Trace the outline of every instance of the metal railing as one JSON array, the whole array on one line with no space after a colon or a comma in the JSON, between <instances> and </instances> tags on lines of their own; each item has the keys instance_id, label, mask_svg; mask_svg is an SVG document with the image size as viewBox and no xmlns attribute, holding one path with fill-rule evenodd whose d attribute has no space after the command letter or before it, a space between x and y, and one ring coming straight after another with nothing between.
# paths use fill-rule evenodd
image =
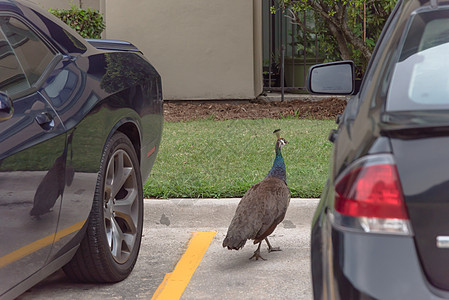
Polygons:
<instances>
[{"instance_id":1,"label":"metal railing","mask_svg":"<svg viewBox=\"0 0 449 300\"><path fill-rule=\"evenodd\" d=\"M301 26L295 19L291 13L287 9L278 6L284 4L278 4L276 0L264 1L263 12L263 42L264 72L264 91L273 92L281 92L283 101L285 92L291 92L302 93L306 92L306 80L310 66L321 62L319 57L318 50L319 42L316 34L310 34L315 31L313 19L310 23L311 16L306 11L302 12ZM276 13L272 14L269 7L276 7ZM313 35L313 39L307 39L308 35ZM302 47L302 51L297 50ZM314 51L314 55L309 54Z\"/></svg>"}]
</instances>

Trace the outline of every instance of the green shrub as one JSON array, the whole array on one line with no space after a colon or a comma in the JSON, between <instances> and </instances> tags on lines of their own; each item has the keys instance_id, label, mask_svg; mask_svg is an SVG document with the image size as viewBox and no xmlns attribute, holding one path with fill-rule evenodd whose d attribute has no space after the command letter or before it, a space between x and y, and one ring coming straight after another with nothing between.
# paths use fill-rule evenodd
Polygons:
<instances>
[{"instance_id":1,"label":"green shrub","mask_svg":"<svg viewBox=\"0 0 449 300\"><path fill-rule=\"evenodd\" d=\"M69 9L49 9L49 13L50 12L59 18L79 33L82 37L87 38L101 38L101 34L106 27L104 21L103 16L98 10L90 9L81 9L74 5Z\"/></svg>"}]
</instances>

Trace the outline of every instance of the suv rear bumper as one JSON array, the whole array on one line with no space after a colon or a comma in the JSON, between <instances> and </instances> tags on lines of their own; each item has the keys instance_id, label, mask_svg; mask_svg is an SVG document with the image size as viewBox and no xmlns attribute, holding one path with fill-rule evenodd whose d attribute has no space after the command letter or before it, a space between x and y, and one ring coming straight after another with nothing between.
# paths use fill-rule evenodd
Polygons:
<instances>
[{"instance_id":1,"label":"suv rear bumper","mask_svg":"<svg viewBox=\"0 0 449 300\"><path fill-rule=\"evenodd\" d=\"M331 227L331 241L322 240L322 249L318 250L317 239L313 235L317 234L317 230L312 230L312 257L320 252L322 264L312 259L312 268L315 299L439 299L449 299L449 291L438 290L429 283L421 268L413 237L351 232Z\"/></svg>"}]
</instances>

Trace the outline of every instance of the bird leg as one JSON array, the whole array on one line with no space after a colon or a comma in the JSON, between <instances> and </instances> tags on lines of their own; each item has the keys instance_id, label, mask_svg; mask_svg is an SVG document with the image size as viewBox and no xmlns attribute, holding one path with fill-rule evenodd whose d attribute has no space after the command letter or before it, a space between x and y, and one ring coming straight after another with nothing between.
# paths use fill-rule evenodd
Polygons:
<instances>
[{"instance_id":1,"label":"bird leg","mask_svg":"<svg viewBox=\"0 0 449 300\"><path fill-rule=\"evenodd\" d=\"M269 253L273 251L283 251L279 248L281 247L272 247L268 240L268 238L265 238L265 240L268 246L268 251ZM260 248L260 243L259 246Z\"/></svg>"},{"instance_id":2,"label":"bird leg","mask_svg":"<svg viewBox=\"0 0 449 300\"><path fill-rule=\"evenodd\" d=\"M260 257L263 260L267 260L263 258L260 254L261 241L260 243L259 241L259 245L257 249L254 253L253 256L252 256L248 259L252 260L250 259L255 258L257 261Z\"/></svg>"}]
</instances>

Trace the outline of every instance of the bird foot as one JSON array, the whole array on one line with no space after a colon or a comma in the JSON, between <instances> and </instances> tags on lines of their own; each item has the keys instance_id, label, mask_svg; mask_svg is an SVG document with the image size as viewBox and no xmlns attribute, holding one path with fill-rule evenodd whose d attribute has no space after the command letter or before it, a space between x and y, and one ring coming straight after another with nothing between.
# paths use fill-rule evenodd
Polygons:
<instances>
[{"instance_id":1,"label":"bird foot","mask_svg":"<svg viewBox=\"0 0 449 300\"><path fill-rule=\"evenodd\" d=\"M275 251L281 251L283 250L279 248L281 247L268 247L268 251L269 253Z\"/></svg>"},{"instance_id":2,"label":"bird foot","mask_svg":"<svg viewBox=\"0 0 449 300\"><path fill-rule=\"evenodd\" d=\"M268 238L265 238L266 244L267 242L268 250L269 253L273 251L283 251L279 248L281 247L272 247L268 240Z\"/></svg>"},{"instance_id":3,"label":"bird foot","mask_svg":"<svg viewBox=\"0 0 449 300\"><path fill-rule=\"evenodd\" d=\"M259 249L255 251L254 254L248 259L250 260L254 258L257 260L260 258L260 259L265 260L260 254L260 250Z\"/></svg>"}]
</instances>

